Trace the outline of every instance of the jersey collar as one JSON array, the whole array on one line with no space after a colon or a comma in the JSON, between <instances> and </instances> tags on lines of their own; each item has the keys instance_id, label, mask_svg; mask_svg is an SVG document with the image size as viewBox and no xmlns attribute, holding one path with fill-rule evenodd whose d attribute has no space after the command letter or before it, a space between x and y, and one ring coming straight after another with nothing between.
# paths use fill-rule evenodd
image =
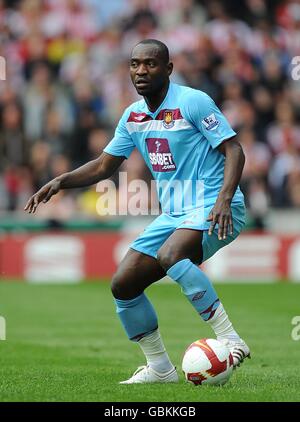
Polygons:
<instances>
[{"instance_id":1,"label":"jersey collar","mask_svg":"<svg viewBox=\"0 0 300 422\"><path fill-rule=\"evenodd\" d=\"M149 109L147 104L145 100L143 100L144 104L144 107L143 107L147 115L150 115L154 120L156 117L165 105L170 94L171 89L172 85L171 81L169 84L168 90L162 102L159 107L154 111L156 112L151 112Z\"/></svg>"}]
</instances>

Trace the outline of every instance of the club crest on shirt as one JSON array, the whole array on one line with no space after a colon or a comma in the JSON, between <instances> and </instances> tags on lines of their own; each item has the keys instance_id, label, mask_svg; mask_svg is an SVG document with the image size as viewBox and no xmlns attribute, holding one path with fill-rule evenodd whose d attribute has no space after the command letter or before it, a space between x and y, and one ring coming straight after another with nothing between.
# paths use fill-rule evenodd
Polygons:
<instances>
[{"instance_id":1,"label":"club crest on shirt","mask_svg":"<svg viewBox=\"0 0 300 422\"><path fill-rule=\"evenodd\" d=\"M216 117L214 113L211 114L203 119L202 122L206 129L207 130L213 130L217 128L219 124L219 122Z\"/></svg>"},{"instance_id":2,"label":"club crest on shirt","mask_svg":"<svg viewBox=\"0 0 300 422\"><path fill-rule=\"evenodd\" d=\"M163 121L163 125L166 129L170 129L171 128L174 126L173 111L167 110L164 112Z\"/></svg>"}]
</instances>

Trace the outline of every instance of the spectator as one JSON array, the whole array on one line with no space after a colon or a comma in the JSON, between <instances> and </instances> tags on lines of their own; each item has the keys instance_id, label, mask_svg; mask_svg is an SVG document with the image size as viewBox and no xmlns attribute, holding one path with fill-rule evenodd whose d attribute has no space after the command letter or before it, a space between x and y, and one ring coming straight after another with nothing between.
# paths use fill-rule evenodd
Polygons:
<instances>
[{"instance_id":1,"label":"spectator","mask_svg":"<svg viewBox=\"0 0 300 422\"><path fill-rule=\"evenodd\" d=\"M8 166L22 166L28 163L28 145L25 139L22 124L22 116L20 107L15 103L12 102L5 105L2 112L2 129L0 133L0 169L4 170Z\"/></svg>"},{"instance_id":2,"label":"spectator","mask_svg":"<svg viewBox=\"0 0 300 422\"><path fill-rule=\"evenodd\" d=\"M73 168L97 156L108 141L124 109L130 103L139 99L131 83L128 72L128 56L134 44L143 38L154 37L168 43L175 67L173 81L206 91L213 97L236 130L246 152L246 165L242 183L249 199L248 206L258 226L262 226L267 205L299 207L300 129L300 99L299 82L291 79L291 58L299 53L300 37L300 0L275 1L253 0L232 1L160 0L116 0L109 2L94 0L24 0L5 2L0 0L0 54L6 58L7 79L0 84L0 209L18 210L23 193L37 188L64 168ZM137 152L133 154L134 161L126 161L122 169L128 171L128 180L143 179L150 187L151 179ZM80 198L87 198L84 205L79 205L81 211L94 208L97 195L93 188L73 193ZM75 198L63 195L56 200L70 206L71 214L61 210L62 218L78 211Z\"/></svg>"}]
</instances>

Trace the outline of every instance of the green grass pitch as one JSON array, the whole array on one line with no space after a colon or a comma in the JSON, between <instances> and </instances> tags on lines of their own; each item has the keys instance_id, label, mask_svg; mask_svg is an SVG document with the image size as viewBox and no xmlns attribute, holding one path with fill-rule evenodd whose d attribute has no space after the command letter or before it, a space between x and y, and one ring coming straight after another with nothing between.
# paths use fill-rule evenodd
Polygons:
<instances>
[{"instance_id":1,"label":"green grass pitch","mask_svg":"<svg viewBox=\"0 0 300 422\"><path fill-rule=\"evenodd\" d=\"M116 315L108 283L84 283L77 285L29 285L24 283L0 282L0 314L6 318L7 340L0 342L0 401L65 401L132 402L149 401L158 402L221 401L300 401L300 341L293 341L291 335L293 327L290 320L296 315L300 315L300 284L218 284L216 288L236 328L251 347L252 359L245 362L233 375L228 383L222 387L196 387L185 382L180 370L180 383L173 385L118 385L118 381L125 379L144 361L140 348L127 340ZM180 368L183 351L191 342L200 338L213 336L208 326L202 322L183 296L175 284L153 285L148 291L158 313L161 331L167 348L174 363Z\"/></svg>"}]
</instances>

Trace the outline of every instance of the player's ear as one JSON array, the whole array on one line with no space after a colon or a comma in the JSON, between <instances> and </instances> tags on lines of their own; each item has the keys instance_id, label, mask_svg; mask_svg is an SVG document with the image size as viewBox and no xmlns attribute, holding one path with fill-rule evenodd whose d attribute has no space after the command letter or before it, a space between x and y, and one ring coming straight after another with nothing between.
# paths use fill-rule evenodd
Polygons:
<instances>
[{"instance_id":1,"label":"player's ear","mask_svg":"<svg viewBox=\"0 0 300 422\"><path fill-rule=\"evenodd\" d=\"M167 66L168 70L168 76L170 76L173 70L173 63L171 62L169 62Z\"/></svg>"}]
</instances>

